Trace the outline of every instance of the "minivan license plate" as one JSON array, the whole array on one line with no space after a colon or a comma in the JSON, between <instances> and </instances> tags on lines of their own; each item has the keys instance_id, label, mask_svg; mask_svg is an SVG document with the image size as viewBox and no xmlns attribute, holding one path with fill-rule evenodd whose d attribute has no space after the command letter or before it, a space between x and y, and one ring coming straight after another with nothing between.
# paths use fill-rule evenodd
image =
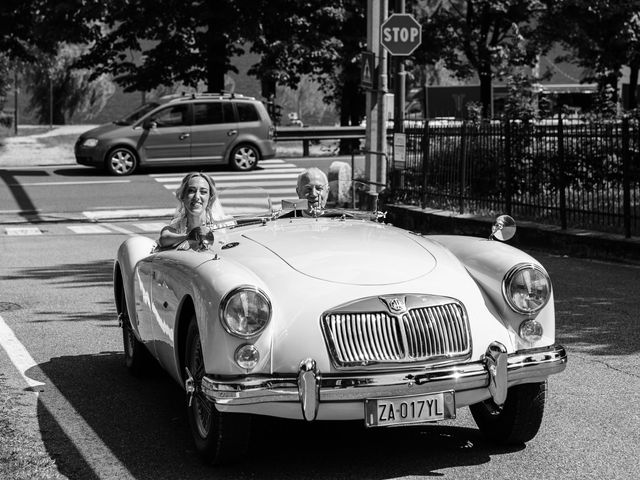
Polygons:
<instances>
[{"instance_id":1,"label":"minivan license plate","mask_svg":"<svg viewBox=\"0 0 640 480\"><path fill-rule=\"evenodd\" d=\"M448 419L455 418L455 398L453 390L430 394L407 396L378 398L365 400L365 426L370 427L376 427L433 422Z\"/></svg>"}]
</instances>

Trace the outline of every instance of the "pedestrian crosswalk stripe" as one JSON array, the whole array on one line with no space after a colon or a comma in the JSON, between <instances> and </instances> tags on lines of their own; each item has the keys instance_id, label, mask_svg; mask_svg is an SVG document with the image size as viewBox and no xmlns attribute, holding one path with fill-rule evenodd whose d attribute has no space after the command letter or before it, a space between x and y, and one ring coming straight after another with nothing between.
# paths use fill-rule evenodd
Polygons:
<instances>
[{"instance_id":1,"label":"pedestrian crosswalk stripe","mask_svg":"<svg viewBox=\"0 0 640 480\"><path fill-rule=\"evenodd\" d=\"M112 230L116 232L125 234L130 235L134 235L135 233L130 230L124 228L114 224L110 223L102 223L101 225L105 226Z\"/></svg>"},{"instance_id":2,"label":"pedestrian crosswalk stripe","mask_svg":"<svg viewBox=\"0 0 640 480\"><path fill-rule=\"evenodd\" d=\"M260 162L258 168L247 172L221 171L207 172L215 181L223 207L227 213L238 214L251 212L252 204L255 212L262 211L268 206L267 196L273 206L278 208L283 199L297 198L296 190L297 178L304 169L278 159L273 159L266 161ZM184 175L172 173L149 175L169 191L174 192L179 188Z\"/></svg>"},{"instance_id":3,"label":"pedestrian crosswalk stripe","mask_svg":"<svg viewBox=\"0 0 640 480\"><path fill-rule=\"evenodd\" d=\"M40 235L43 233L38 227L33 227L6 227L5 231L7 235L14 236Z\"/></svg>"},{"instance_id":4,"label":"pedestrian crosswalk stripe","mask_svg":"<svg viewBox=\"0 0 640 480\"><path fill-rule=\"evenodd\" d=\"M161 217L170 216L175 212L175 208L158 208L156 209L131 209L115 210L93 211L86 211L82 212L85 217L94 220L139 217Z\"/></svg>"},{"instance_id":5,"label":"pedestrian crosswalk stripe","mask_svg":"<svg viewBox=\"0 0 640 480\"><path fill-rule=\"evenodd\" d=\"M166 224L167 223L151 222L139 222L141 223L137 223L133 224L134 226L142 231L147 232L160 232L160 231Z\"/></svg>"},{"instance_id":6,"label":"pedestrian crosswalk stripe","mask_svg":"<svg viewBox=\"0 0 640 480\"><path fill-rule=\"evenodd\" d=\"M94 234L111 233L111 231L104 227L96 225L73 225L66 227L69 229L78 234Z\"/></svg>"}]
</instances>

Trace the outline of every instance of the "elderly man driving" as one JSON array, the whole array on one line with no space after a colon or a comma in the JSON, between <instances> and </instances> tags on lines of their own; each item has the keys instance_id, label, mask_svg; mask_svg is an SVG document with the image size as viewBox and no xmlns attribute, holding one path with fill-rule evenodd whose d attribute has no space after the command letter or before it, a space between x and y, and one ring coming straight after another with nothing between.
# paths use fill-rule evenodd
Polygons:
<instances>
[{"instance_id":1,"label":"elderly man driving","mask_svg":"<svg viewBox=\"0 0 640 480\"><path fill-rule=\"evenodd\" d=\"M320 210L324 208L326 204L329 191L328 179L323 171L315 167L311 167L300 173L298 177L296 192L300 199L306 199L308 204L307 210L302 214L318 215Z\"/></svg>"}]
</instances>

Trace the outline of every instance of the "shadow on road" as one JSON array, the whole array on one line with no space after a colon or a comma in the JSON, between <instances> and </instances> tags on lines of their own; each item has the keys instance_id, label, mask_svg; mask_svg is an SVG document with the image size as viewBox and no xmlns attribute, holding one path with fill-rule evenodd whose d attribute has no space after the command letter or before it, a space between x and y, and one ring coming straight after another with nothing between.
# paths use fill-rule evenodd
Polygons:
<instances>
[{"instance_id":1,"label":"shadow on road","mask_svg":"<svg viewBox=\"0 0 640 480\"><path fill-rule=\"evenodd\" d=\"M113 260L96 260L98 261L70 264L63 264L51 266L35 267L31 267L20 269L16 273L2 277L8 280L34 280L69 288L80 288L99 287L112 285L113 277Z\"/></svg>"},{"instance_id":2,"label":"shadow on road","mask_svg":"<svg viewBox=\"0 0 640 480\"><path fill-rule=\"evenodd\" d=\"M569 347L570 351L579 351L592 355L630 355L640 353L640 332L637 321L640 311L637 299L639 268L633 265L613 265L609 263L566 257L544 258L540 256L552 279L555 297L557 341ZM585 292L598 292L595 296Z\"/></svg>"},{"instance_id":3,"label":"shadow on road","mask_svg":"<svg viewBox=\"0 0 640 480\"><path fill-rule=\"evenodd\" d=\"M54 385L39 395L38 418L42 436L49 454L54 458L61 473L72 479L90 479L98 477L83 457L74 442L65 432L78 427L71 424L74 415L79 415L120 462L138 479L168 479L251 478L272 479L295 478L361 478L378 479L416 475L441 476L437 471L454 466L477 465L490 461L491 456L514 451L495 447L485 442L476 429L442 425L414 428L367 430L358 422L324 422L308 423L255 416L250 451L245 462L227 467L210 467L202 463L194 450L185 415L185 398L181 389L159 370L145 379L135 379L125 370L123 355L118 352L106 352L101 354L57 357L38 366L47 377L41 380ZM65 417L65 402L72 407L72 415ZM60 425L68 419L70 425Z\"/></svg>"},{"instance_id":4,"label":"shadow on road","mask_svg":"<svg viewBox=\"0 0 640 480\"><path fill-rule=\"evenodd\" d=\"M231 172L230 168L226 165L191 165L189 166L163 167L141 167L134 172L131 177L153 174L186 174L193 171L204 172L210 172L214 174L217 172ZM54 169L53 174L60 176L73 177L83 177L94 176L114 179L123 177L116 177L109 174L104 169L82 166L65 166L65 167ZM262 171L267 170L258 164L254 171ZM235 172L241 175L245 172Z\"/></svg>"}]
</instances>

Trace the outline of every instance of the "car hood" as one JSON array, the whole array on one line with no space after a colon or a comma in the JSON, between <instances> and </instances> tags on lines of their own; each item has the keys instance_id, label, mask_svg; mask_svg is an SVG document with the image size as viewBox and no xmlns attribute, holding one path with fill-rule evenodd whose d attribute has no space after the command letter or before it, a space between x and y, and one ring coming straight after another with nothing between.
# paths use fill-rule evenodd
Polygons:
<instances>
[{"instance_id":1,"label":"car hood","mask_svg":"<svg viewBox=\"0 0 640 480\"><path fill-rule=\"evenodd\" d=\"M131 128L131 126L127 126L117 125L114 123L107 123L109 124L104 124L89 130L81 134L80 138L99 138L116 131L125 128Z\"/></svg>"},{"instance_id":2,"label":"car hood","mask_svg":"<svg viewBox=\"0 0 640 480\"><path fill-rule=\"evenodd\" d=\"M381 224L365 222L332 220L327 222L310 220L305 223L299 220L291 225L286 225L273 229L256 230L245 233L245 237L259 244L272 252L293 269L305 275L319 280L352 285L384 285L410 281L425 275L432 271L436 266L436 259L427 249L408 234Z\"/></svg>"}]
</instances>

